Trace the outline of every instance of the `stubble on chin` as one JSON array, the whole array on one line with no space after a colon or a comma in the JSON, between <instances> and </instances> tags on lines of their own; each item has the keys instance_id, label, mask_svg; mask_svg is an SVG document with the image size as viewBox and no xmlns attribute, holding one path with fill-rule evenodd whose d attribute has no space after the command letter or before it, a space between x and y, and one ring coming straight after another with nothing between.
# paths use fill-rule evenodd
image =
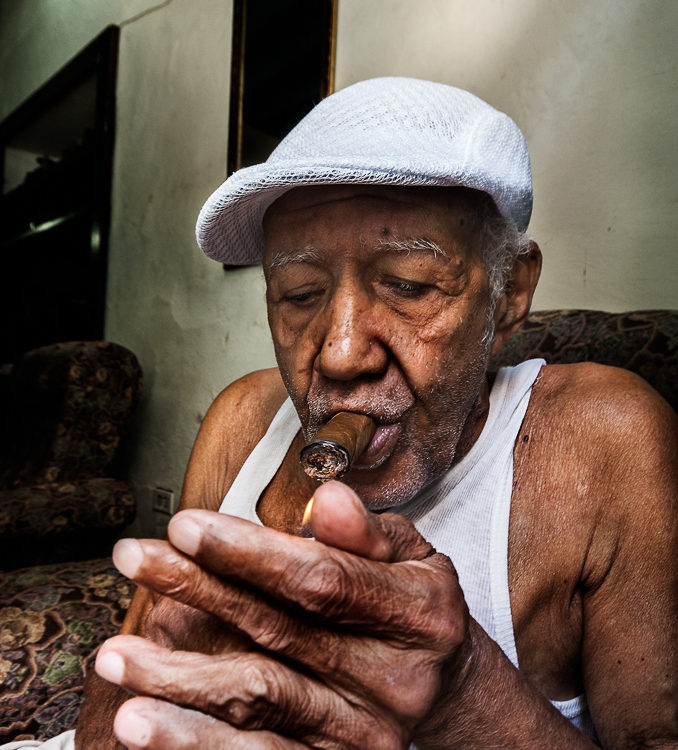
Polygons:
<instances>
[{"instance_id":1,"label":"stubble on chin","mask_svg":"<svg viewBox=\"0 0 678 750\"><path fill-rule=\"evenodd\" d=\"M344 479L361 497L369 509L376 511L391 509L397 512L398 507L407 503L449 469L454 461L456 450L463 432L463 419L447 412L449 418L438 424L431 431L421 430L406 425L391 458L380 468L378 477L374 476L374 481L370 482L369 471L354 471Z\"/></svg>"}]
</instances>

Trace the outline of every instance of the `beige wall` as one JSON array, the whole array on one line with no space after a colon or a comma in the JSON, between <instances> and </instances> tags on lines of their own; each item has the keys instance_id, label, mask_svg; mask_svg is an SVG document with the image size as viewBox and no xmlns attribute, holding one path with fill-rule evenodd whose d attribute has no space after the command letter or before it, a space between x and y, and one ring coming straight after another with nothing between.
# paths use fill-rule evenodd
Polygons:
<instances>
[{"instance_id":1,"label":"beige wall","mask_svg":"<svg viewBox=\"0 0 678 750\"><path fill-rule=\"evenodd\" d=\"M366 77L395 74L429 78L466 87L512 115L523 129L532 151L536 198L531 230L547 257L537 307L588 307L613 310L678 306L678 266L672 222L676 207L676 89L678 78L672 37L678 25L678 4L670 0L570 0L559 4L530 0L339 0L336 82L339 88ZM190 446L205 410L220 388L246 371L274 362L264 316L262 275L254 268L225 274L219 265L201 257L193 238L194 221L202 201L225 174L232 0L69 0L14 0L0 4L0 118L9 112L111 22L122 25L106 337L129 346L140 358L146 377L145 397L136 419L136 441L128 472L138 492L145 531L152 529L147 488L159 485L179 491Z\"/></svg>"},{"instance_id":2,"label":"beige wall","mask_svg":"<svg viewBox=\"0 0 678 750\"><path fill-rule=\"evenodd\" d=\"M209 403L226 384L249 370L273 364L263 304L263 281L259 269L246 269L226 274L221 266L205 258L194 243L194 221L205 198L225 177L232 3L222 0L176 0L170 5L123 28L119 69L118 132L115 158L114 209L107 317L107 336L125 343L140 356L147 376L148 396L139 415L139 447L130 471L138 487L165 486L178 493L191 444Z\"/></svg>"},{"instance_id":3,"label":"beige wall","mask_svg":"<svg viewBox=\"0 0 678 750\"><path fill-rule=\"evenodd\" d=\"M522 128L530 147L534 175L535 205L530 231L544 251L545 263L535 308L585 307L612 310L678 307L678 256L674 228L678 194L676 122L678 118L678 57L675 52L678 6L674 0L569 0L562 3L526 0L340 0L336 79L338 89L366 77L400 75L433 79L466 88L510 114Z\"/></svg>"}]
</instances>

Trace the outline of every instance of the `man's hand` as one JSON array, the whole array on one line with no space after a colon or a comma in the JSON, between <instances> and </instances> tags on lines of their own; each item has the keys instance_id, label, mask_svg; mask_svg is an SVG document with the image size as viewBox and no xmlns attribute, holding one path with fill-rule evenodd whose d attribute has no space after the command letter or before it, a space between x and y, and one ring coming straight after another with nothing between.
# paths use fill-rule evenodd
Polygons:
<instances>
[{"instance_id":1,"label":"man's hand","mask_svg":"<svg viewBox=\"0 0 678 750\"><path fill-rule=\"evenodd\" d=\"M249 640L249 651L217 654L214 645L198 649L187 641L191 651L172 651L131 635L114 638L102 647L96 665L101 676L147 697L130 700L118 713L114 730L127 746L172 749L226 744L230 747L406 748L417 726L429 715L441 696L459 689L471 656L466 605L450 560L434 551L402 516L368 514L352 491L340 483L330 483L317 490L311 520L315 541L293 537L234 518L205 511L187 511L175 517L168 528L171 545L160 541L124 542L115 550L116 565L136 582L213 616ZM177 640L168 636L167 645L176 648Z\"/></svg>"}]
</instances>

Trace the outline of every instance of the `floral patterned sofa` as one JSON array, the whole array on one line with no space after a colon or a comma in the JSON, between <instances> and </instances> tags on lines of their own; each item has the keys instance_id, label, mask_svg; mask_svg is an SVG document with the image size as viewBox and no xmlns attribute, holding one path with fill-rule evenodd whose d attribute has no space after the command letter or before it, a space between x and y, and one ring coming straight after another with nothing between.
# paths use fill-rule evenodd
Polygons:
<instances>
[{"instance_id":1,"label":"floral patterned sofa","mask_svg":"<svg viewBox=\"0 0 678 750\"><path fill-rule=\"evenodd\" d=\"M29 568L0 574L0 677L4 681L0 697L0 742L21 738L48 738L74 726L82 696L84 671L92 662L98 645L118 630L131 596L132 587L112 566L107 558L91 561ZM676 408L678 404L678 312L655 311L618 314L579 310L535 312L531 314L522 331L512 338L493 361L494 367L518 362L531 357L543 357L551 363L591 360L631 369L643 376Z\"/></svg>"},{"instance_id":2,"label":"floral patterned sofa","mask_svg":"<svg viewBox=\"0 0 678 750\"><path fill-rule=\"evenodd\" d=\"M491 363L494 369L504 365L512 365L530 358L541 357L551 364L590 361L631 370L645 379L678 411L678 311L661 310L614 313L586 310L551 310L531 313L521 330L508 341Z\"/></svg>"},{"instance_id":3,"label":"floral patterned sofa","mask_svg":"<svg viewBox=\"0 0 678 750\"><path fill-rule=\"evenodd\" d=\"M114 463L122 435L141 389L141 371L137 359L130 351L115 343L94 341L58 343L28 352L1 380L3 417L0 432L0 568L5 569L46 562L99 557L109 549L118 532L133 519L136 507L129 485L115 477Z\"/></svg>"},{"instance_id":4,"label":"floral patterned sofa","mask_svg":"<svg viewBox=\"0 0 678 750\"><path fill-rule=\"evenodd\" d=\"M133 592L133 585L113 568L110 557L88 561L44 565L0 572L0 744L17 739L48 739L74 726L82 698L84 675L93 662L98 645L119 630Z\"/></svg>"},{"instance_id":5,"label":"floral patterned sofa","mask_svg":"<svg viewBox=\"0 0 678 750\"><path fill-rule=\"evenodd\" d=\"M0 399L4 417L0 431L0 633L0 743L14 739L49 738L74 722L80 704L84 671L99 643L118 630L130 601L132 586L110 564L110 550L115 540L135 516L136 506L129 484L115 477L115 461L123 432L141 389L141 370L135 356L124 347L108 342L68 342L35 349L0 375Z\"/></svg>"}]
</instances>

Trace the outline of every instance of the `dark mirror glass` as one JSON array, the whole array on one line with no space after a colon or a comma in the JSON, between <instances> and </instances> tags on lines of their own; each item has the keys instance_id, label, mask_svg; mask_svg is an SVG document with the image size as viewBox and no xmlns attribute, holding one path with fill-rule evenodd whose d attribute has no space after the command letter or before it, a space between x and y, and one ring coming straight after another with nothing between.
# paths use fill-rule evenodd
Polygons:
<instances>
[{"instance_id":1,"label":"dark mirror glass","mask_svg":"<svg viewBox=\"0 0 678 750\"><path fill-rule=\"evenodd\" d=\"M236 0L234 10L233 61L228 166L229 172L265 160L286 133L316 104L332 90L336 0Z\"/></svg>"}]
</instances>

